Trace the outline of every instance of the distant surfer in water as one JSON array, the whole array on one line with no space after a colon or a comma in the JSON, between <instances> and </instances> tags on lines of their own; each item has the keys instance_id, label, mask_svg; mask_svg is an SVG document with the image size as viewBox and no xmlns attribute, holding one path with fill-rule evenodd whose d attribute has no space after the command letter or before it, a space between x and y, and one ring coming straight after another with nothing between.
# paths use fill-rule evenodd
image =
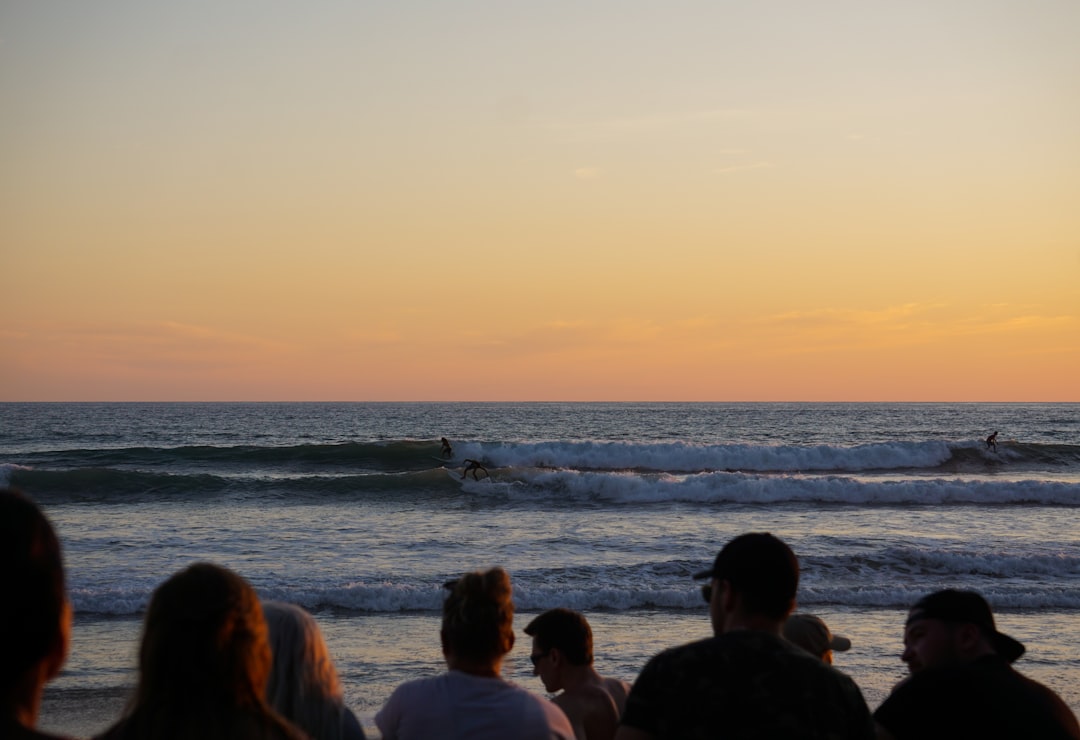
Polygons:
<instances>
[{"instance_id":1,"label":"distant surfer in water","mask_svg":"<svg viewBox=\"0 0 1080 740\"><path fill-rule=\"evenodd\" d=\"M997 453L996 440L998 435L998 431L996 431L990 435L986 439L986 444L987 448Z\"/></svg>"},{"instance_id":2,"label":"distant surfer in water","mask_svg":"<svg viewBox=\"0 0 1080 740\"><path fill-rule=\"evenodd\" d=\"M441 441L442 447L441 453L443 457L450 458L453 456L453 453L451 445L445 437L441 437Z\"/></svg>"},{"instance_id":3,"label":"distant surfer in water","mask_svg":"<svg viewBox=\"0 0 1080 740\"><path fill-rule=\"evenodd\" d=\"M487 469L478 461L470 459L464 459L465 466L460 479L465 479L471 471L473 479L478 481L478 471L482 471L486 477L490 478L490 475Z\"/></svg>"}]
</instances>

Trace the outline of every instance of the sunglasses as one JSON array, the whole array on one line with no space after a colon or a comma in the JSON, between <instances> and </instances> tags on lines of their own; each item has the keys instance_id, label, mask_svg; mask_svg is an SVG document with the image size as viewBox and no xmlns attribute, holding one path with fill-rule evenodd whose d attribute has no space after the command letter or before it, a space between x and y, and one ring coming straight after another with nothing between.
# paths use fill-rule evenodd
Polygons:
<instances>
[{"instance_id":1,"label":"sunglasses","mask_svg":"<svg viewBox=\"0 0 1080 740\"><path fill-rule=\"evenodd\" d=\"M534 668L537 667L540 660L548 655L549 651L545 651L539 654L530 654L529 658Z\"/></svg>"},{"instance_id":2,"label":"sunglasses","mask_svg":"<svg viewBox=\"0 0 1080 740\"><path fill-rule=\"evenodd\" d=\"M704 600L706 604L711 604L713 590L711 584L706 584L701 587L701 593Z\"/></svg>"}]
</instances>

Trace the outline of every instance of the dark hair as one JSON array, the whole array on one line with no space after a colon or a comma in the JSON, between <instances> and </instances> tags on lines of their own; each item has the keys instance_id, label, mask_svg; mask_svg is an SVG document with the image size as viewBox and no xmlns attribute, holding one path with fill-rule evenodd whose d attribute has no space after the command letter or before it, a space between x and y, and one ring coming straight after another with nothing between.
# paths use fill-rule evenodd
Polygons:
<instances>
[{"instance_id":1,"label":"dark hair","mask_svg":"<svg viewBox=\"0 0 1080 740\"><path fill-rule=\"evenodd\" d=\"M154 591L145 619L139 655L139 681L126 717L109 733L107 737L136 738L193 738L199 740L234 737L294 737L294 730L269 708L264 697L272 660L261 605L252 587L235 572L211 563L196 563L170 577Z\"/></svg>"},{"instance_id":2,"label":"dark hair","mask_svg":"<svg viewBox=\"0 0 1080 740\"><path fill-rule=\"evenodd\" d=\"M506 571L498 567L482 572L469 573L446 585L452 591L443 604L442 635L445 645L462 658L481 661L500 658L511 650L514 638L512 624L514 608L510 578Z\"/></svg>"},{"instance_id":3,"label":"dark hair","mask_svg":"<svg viewBox=\"0 0 1080 740\"><path fill-rule=\"evenodd\" d=\"M6 643L3 658L0 662L0 694L6 695L22 676L51 652L61 638L66 593L61 548L53 527L38 506L21 492L11 488L0 488L0 591L11 601L0 612L0 631Z\"/></svg>"},{"instance_id":4,"label":"dark hair","mask_svg":"<svg viewBox=\"0 0 1080 740\"><path fill-rule=\"evenodd\" d=\"M746 533L735 538L726 544L718 554L711 570L696 574L696 578L709 577L728 581L736 593L742 597L745 608L749 611L775 619L784 619L793 607L799 580L799 564L794 552L780 539L769 533Z\"/></svg>"},{"instance_id":5,"label":"dark hair","mask_svg":"<svg viewBox=\"0 0 1080 740\"><path fill-rule=\"evenodd\" d=\"M532 620L524 629L524 633L535 638L537 646L545 652L553 648L560 650L571 665L589 665L593 663L593 640L591 628L587 620L581 613L565 608L554 608L542 613Z\"/></svg>"}]
</instances>

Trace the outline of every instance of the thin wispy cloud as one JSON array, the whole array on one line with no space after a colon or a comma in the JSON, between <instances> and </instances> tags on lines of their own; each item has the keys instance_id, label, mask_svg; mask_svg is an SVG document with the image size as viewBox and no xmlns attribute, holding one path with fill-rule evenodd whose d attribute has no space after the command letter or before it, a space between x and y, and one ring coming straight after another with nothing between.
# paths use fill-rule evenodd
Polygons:
<instances>
[{"instance_id":1,"label":"thin wispy cloud","mask_svg":"<svg viewBox=\"0 0 1080 740\"><path fill-rule=\"evenodd\" d=\"M624 134L635 135L669 131L705 123L726 120L744 119L756 115L752 110L732 108L703 111L682 112L619 117L573 120L574 119L550 120L539 123L543 128L555 132L582 136Z\"/></svg>"},{"instance_id":2,"label":"thin wispy cloud","mask_svg":"<svg viewBox=\"0 0 1080 740\"><path fill-rule=\"evenodd\" d=\"M713 172L717 174L724 174L772 168L776 166L769 162L756 162L754 163L733 165L716 169Z\"/></svg>"},{"instance_id":3,"label":"thin wispy cloud","mask_svg":"<svg viewBox=\"0 0 1080 740\"><path fill-rule=\"evenodd\" d=\"M785 312L764 317L758 323L777 326L807 327L812 326L845 326L893 323L900 319L907 320L914 316L945 307L945 304L930 304L908 303L876 310L860 310L824 308L820 309Z\"/></svg>"},{"instance_id":4,"label":"thin wispy cloud","mask_svg":"<svg viewBox=\"0 0 1080 740\"><path fill-rule=\"evenodd\" d=\"M755 337L778 348L780 354L820 353L843 349L864 349L942 344L973 338L999 335L1002 339L1046 333L1065 336L1073 327L1080 334L1080 317L1067 315L1042 316L1024 313L1011 315L1000 306L970 307L971 313L956 315L953 307L943 303L913 303L887 307L877 310L825 309L806 311L795 311L764 317L753 322L758 328Z\"/></svg>"}]
</instances>

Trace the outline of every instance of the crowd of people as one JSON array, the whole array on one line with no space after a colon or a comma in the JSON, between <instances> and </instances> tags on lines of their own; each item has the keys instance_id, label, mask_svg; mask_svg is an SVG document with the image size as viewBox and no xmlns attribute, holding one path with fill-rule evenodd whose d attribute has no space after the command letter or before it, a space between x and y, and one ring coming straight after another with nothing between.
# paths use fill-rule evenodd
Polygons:
<instances>
[{"instance_id":1,"label":"crowd of people","mask_svg":"<svg viewBox=\"0 0 1080 740\"><path fill-rule=\"evenodd\" d=\"M932 592L913 605L905 622L903 658L911 672L872 713L854 680L832 666L833 651L849 650L851 643L813 615L793 613L799 580L798 557L784 542L769 533L746 533L724 544L710 569L698 573L714 636L665 650L648 661L632 685L600 674L594 666L592 629L583 614L559 607L536 616L526 627L534 673L554 697L550 701L501 677L502 661L515 645L511 577L501 568L467 573L447 584L439 636L447 670L436 676L409 681L396 688L374 719L384 740L447 738L567 740L638 740L646 738L808 738L833 740L871 738L1080 738L1079 723L1060 696L1014 669L1024 645L997 630L990 607L977 592L947 590ZM167 578L153 593L145 618L138 656L138 684L120 719L100 736L105 740L185 738L362 739L364 730L343 701L339 679L315 620L297 605L261 601L240 575L213 563L196 563ZM59 673L67 654L71 622L59 539L36 503L16 490L0 491L0 588L15 599L0 611L5 647L0 666L0 739L56 739L35 729L44 686Z\"/></svg>"}]
</instances>

